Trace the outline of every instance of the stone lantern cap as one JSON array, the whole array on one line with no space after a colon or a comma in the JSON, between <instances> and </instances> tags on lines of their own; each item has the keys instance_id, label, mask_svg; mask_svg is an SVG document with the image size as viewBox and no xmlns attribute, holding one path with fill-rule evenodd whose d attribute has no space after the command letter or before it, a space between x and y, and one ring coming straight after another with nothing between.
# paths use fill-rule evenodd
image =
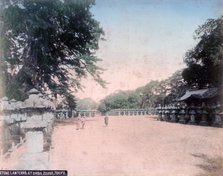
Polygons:
<instances>
[{"instance_id":1,"label":"stone lantern cap","mask_svg":"<svg viewBox=\"0 0 223 176\"><path fill-rule=\"evenodd\" d=\"M14 99L10 100L10 102L15 103L16 101L17 100Z\"/></svg>"},{"instance_id":2,"label":"stone lantern cap","mask_svg":"<svg viewBox=\"0 0 223 176\"><path fill-rule=\"evenodd\" d=\"M28 90L29 98L25 100L23 104L23 108L34 108L39 109L43 108L41 109L48 108L55 109L55 105L42 94L37 90L34 88L29 91Z\"/></svg>"},{"instance_id":3,"label":"stone lantern cap","mask_svg":"<svg viewBox=\"0 0 223 176\"><path fill-rule=\"evenodd\" d=\"M29 93L27 94L39 94L40 93L37 89L33 88L27 92Z\"/></svg>"}]
</instances>

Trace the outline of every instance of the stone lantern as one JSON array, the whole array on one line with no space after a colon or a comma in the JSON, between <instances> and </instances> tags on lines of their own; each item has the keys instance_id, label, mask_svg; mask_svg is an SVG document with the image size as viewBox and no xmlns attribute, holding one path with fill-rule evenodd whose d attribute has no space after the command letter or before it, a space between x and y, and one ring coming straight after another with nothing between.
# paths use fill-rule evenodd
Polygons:
<instances>
[{"instance_id":1,"label":"stone lantern","mask_svg":"<svg viewBox=\"0 0 223 176\"><path fill-rule=\"evenodd\" d=\"M173 122L176 122L177 120L176 116L177 112L177 107L176 106L172 106L171 109L171 115L170 116L171 120L169 121Z\"/></svg>"},{"instance_id":2,"label":"stone lantern","mask_svg":"<svg viewBox=\"0 0 223 176\"><path fill-rule=\"evenodd\" d=\"M223 124L222 117L221 117L223 113L221 111L221 106L219 102L217 104L213 109L214 109L214 114L213 112L214 117L214 121L213 126L221 127Z\"/></svg>"},{"instance_id":3,"label":"stone lantern","mask_svg":"<svg viewBox=\"0 0 223 176\"><path fill-rule=\"evenodd\" d=\"M185 116L186 112L184 108L181 108L180 112L179 110L179 121L180 123L184 123L185 125L186 121Z\"/></svg>"},{"instance_id":4,"label":"stone lantern","mask_svg":"<svg viewBox=\"0 0 223 176\"><path fill-rule=\"evenodd\" d=\"M10 105L8 109L10 112L10 119L12 123L16 121L19 121L17 112L16 107L16 101L17 100L13 99L9 101L9 105Z\"/></svg>"},{"instance_id":5,"label":"stone lantern","mask_svg":"<svg viewBox=\"0 0 223 176\"><path fill-rule=\"evenodd\" d=\"M202 117L200 124L201 125L207 126L208 125L207 118L208 113L208 109L204 102L202 103L201 112L201 119Z\"/></svg>"},{"instance_id":6,"label":"stone lantern","mask_svg":"<svg viewBox=\"0 0 223 176\"><path fill-rule=\"evenodd\" d=\"M196 113L194 105L192 104L189 110L190 119L189 124L196 124L195 117Z\"/></svg>"},{"instance_id":7,"label":"stone lantern","mask_svg":"<svg viewBox=\"0 0 223 176\"><path fill-rule=\"evenodd\" d=\"M169 121L170 119L170 108L171 107L167 106L165 108L165 121Z\"/></svg>"},{"instance_id":8,"label":"stone lantern","mask_svg":"<svg viewBox=\"0 0 223 176\"><path fill-rule=\"evenodd\" d=\"M162 107L159 105L156 109L158 115L158 119L161 120L162 120Z\"/></svg>"},{"instance_id":9,"label":"stone lantern","mask_svg":"<svg viewBox=\"0 0 223 176\"><path fill-rule=\"evenodd\" d=\"M161 121L165 120L165 109L167 108L163 107L161 109L162 116L161 114Z\"/></svg>"},{"instance_id":10,"label":"stone lantern","mask_svg":"<svg viewBox=\"0 0 223 176\"><path fill-rule=\"evenodd\" d=\"M8 123L13 123L13 120L9 117L11 117L11 112L12 108L9 102L9 99L7 97L3 97L1 100L1 111L5 121Z\"/></svg>"},{"instance_id":11,"label":"stone lantern","mask_svg":"<svg viewBox=\"0 0 223 176\"><path fill-rule=\"evenodd\" d=\"M23 107L22 109L25 113L26 118L27 118L26 122L23 123L22 128L26 130L26 135L28 150L31 153L36 153L41 152L43 151L44 141L44 134L43 136L44 131L46 131L50 121L54 117L47 112L50 110L48 100L44 100L43 97L38 90L34 89L32 89L28 92L29 94L29 98L24 101Z\"/></svg>"},{"instance_id":12,"label":"stone lantern","mask_svg":"<svg viewBox=\"0 0 223 176\"><path fill-rule=\"evenodd\" d=\"M7 110L9 107L9 101L7 97L3 97L1 100L1 111Z\"/></svg>"}]
</instances>

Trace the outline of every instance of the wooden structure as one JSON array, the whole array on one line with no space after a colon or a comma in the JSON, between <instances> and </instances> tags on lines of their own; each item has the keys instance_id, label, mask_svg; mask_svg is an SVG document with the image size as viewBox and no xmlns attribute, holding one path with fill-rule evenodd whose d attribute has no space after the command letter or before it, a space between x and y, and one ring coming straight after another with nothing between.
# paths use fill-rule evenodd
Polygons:
<instances>
[{"instance_id":1,"label":"wooden structure","mask_svg":"<svg viewBox=\"0 0 223 176\"><path fill-rule=\"evenodd\" d=\"M192 104L196 106L202 106L202 104L208 105L212 105L216 103L217 103L218 99L218 89L216 88L205 88L207 89L190 90L186 91L186 92L182 97L177 100L180 102L184 101L187 105L191 105Z\"/></svg>"}]
</instances>

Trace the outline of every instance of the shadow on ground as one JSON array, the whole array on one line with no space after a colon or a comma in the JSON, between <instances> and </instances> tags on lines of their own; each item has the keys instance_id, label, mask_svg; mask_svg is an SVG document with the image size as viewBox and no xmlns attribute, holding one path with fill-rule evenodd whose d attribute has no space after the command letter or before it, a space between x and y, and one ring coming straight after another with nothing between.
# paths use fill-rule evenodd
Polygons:
<instances>
[{"instance_id":1,"label":"shadow on ground","mask_svg":"<svg viewBox=\"0 0 223 176\"><path fill-rule=\"evenodd\" d=\"M203 172L196 175L197 176L221 176L223 173L223 159L222 157L218 157L212 158L208 157L207 155L198 153L199 154L190 154L193 156L197 158L200 158L201 159L203 164L197 164L199 165L195 165L204 171Z\"/></svg>"}]
</instances>

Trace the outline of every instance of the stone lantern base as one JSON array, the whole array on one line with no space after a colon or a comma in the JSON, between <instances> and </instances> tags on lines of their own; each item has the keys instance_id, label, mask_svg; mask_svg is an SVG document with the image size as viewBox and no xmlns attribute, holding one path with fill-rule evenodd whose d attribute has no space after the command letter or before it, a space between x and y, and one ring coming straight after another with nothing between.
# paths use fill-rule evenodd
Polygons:
<instances>
[{"instance_id":1,"label":"stone lantern base","mask_svg":"<svg viewBox=\"0 0 223 176\"><path fill-rule=\"evenodd\" d=\"M43 143L44 145L43 132L41 131L29 131L27 132L26 133L27 147L27 151L30 153L38 153L43 152Z\"/></svg>"}]
</instances>

